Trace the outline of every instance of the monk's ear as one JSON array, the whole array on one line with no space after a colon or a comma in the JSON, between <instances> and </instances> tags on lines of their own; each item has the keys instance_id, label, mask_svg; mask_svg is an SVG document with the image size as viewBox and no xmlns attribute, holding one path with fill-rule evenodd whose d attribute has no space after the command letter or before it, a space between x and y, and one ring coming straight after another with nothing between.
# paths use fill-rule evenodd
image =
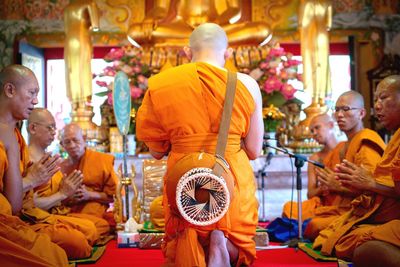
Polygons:
<instances>
[{"instance_id":1,"label":"monk's ear","mask_svg":"<svg viewBox=\"0 0 400 267\"><path fill-rule=\"evenodd\" d=\"M15 95L16 91L16 89L15 85L9 82L8 82L4 84L4 92L7 97L11 98Z\"/></svg>"},{"instance_id":2,"label":"monk's ear","mask_svg":"<svg viewBox=\"0 0 400 267\"><path fill-rule=\"evenodd\" d=\"M329 128L333 129L335 126L335 125L333 121L328 121L328 124Z\"/></svg>"},{"instance_id":3,"label":"monk's ear","mask_svg":"<svg viewBox=\"0 0 400 267\"><path fill-rule=\"evenodd\" d=\"M224 53L224 56L225 60L231 58L231 57L233 53L233 49L229 47L229 48L226 49Z\"/></svg>"},{"instance_id":4,"label":"monk's ear","mask_svg":"<svg viewBox=\"0 0 400 267\"><path fill-rule=\"evenodd\" d=\"M35 133L36 127L35 123L28 123L27 128L28 133L31 134Z\"/></svg>"},{"instance_id":5,"label":"monk's ear","mask_svg":"<svg viewBox=\"0 0 400 267\"><path fill-rule=\"evenodd\" d=\"M366 110L363 108L361 108L360 111L360 116L362 120L366 115Z\"/></svg>"},{"instance_id":6,"label":"monk's ear","mask_svg":"<svg viewBox=\"0 0 400 267\"><path fill-rule=\"evenodd\" d=\"M191 48L187 46L183 46L185 47L183 49L186 56L189 60L190 61L192 60L192 56L193 57Z\"/></svg>"}]
</instances>

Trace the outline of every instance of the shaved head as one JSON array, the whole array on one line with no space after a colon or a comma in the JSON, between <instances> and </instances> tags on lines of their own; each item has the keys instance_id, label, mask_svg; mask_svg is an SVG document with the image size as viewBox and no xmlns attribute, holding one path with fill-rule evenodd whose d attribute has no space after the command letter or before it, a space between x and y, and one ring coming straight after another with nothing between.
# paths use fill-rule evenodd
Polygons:
<instances>
[{"instance_id":1,"label":"shaved head","mask_svg":"<svg viewBox=\"0 0 400 267\"><path fill-rule=\"evenodd\" d=\"M310 131L313 137L318 143L322 145L326 145L330 142L337 140L335 139L333 128L334 130L334 121L331 116L330 117L327 113L324 113L316 115L311 119L310 126Z\"/></svg>"},{"instance_id":2,"label":"shaved head","mask_svg":"<svg viewBox=\"0 0 400 267\"><path fill-rule=\"evenodd\" d=\"M28 127L29 125L29 124L37 122L41 123L42 122L46 122L50 119L48 118L53 118L53 115L45 108L35 108L31 113L28 119Z\"/></svg>"},{"instance_id":3,"label":"shaved head","mask_svg":"<svg viewBox=\"0 0 400 267\"><path fill-rule=\"evenodd\" d=\"M358 92L353 90L349 91L348 91L342 94L341 94L339 98L348 98L354 107L360 108L364 108L364 99L362 95Z\"/></svg>"},{"instance_id":4,"label":"shaved head","mask_svg":"<svg viewBox=\"0 0 400 267\"><path fill-rule=\"evenodd\" d=\"M68 154L70 158L72 158L75 162L75 160L79 160L84 154L86 145L82 128L76 123L70 123L64 127L61 133L61 143L64 148Z\"/></svg>"},{"instance_id":5,"label":"shaved head","mask_svg":"<svg viewBox=\"0 0 400 267\"><path fill-rule=\"evenodd\" d=\"M74 133L74 136L81 136L83 139L83 132L81 127L76 123L71 123L67 125L63 128L63 129L61 133L61 138L64 138L65 134L68 133Z\"/></svg>"},{"instance_id":6,"label":"shaved head","mask_svg":"<svg viewBox=\"0 0 400 267\"><path fill-rule=\"evenodd\" d=\"M392 89L397 91L399 94L400 90L400 75L392 75L385 78L378 84L378 88L383 87L387 87L388 89Z\"/></svg>"},{"instance_id":7,"label":"shaved head","mask_svg":"<svg viewBox=\"0 0 400 267\"><path fill-rule=\"evenodd\" d=\"M56 135L56 125L55 120L53 116L47 109L43 108L36 108L32 110L28 120L27 130L29 134L29 144L31 144L41 148L43 151L53 142Z\"/></svg>"},{"instance_id":8,"label":"shaved head","mask_svg":"<svg viewBox=\"0 0 400 267\"><path fill-rule=\"evenodd\" d=\"M28 78L32 78L32 76L35 77L34 73L28 68L22 65L13 64L15 65L10 65L5 67L0 73L0 90L3 91L6 84L9 83L13 84L16 88L18 88L23 84L25 83Z\"/></svg>"},{"instance_id":9,"label":"shaved head","mask_svg":"<svg viewBox=\"0 0 400 267\"><path fill-rule=\"evenodd\" d=\"M28 118L34 107L38 102L39 85L35 75L28 67L15 64L7 66L0 71L0 111L4 116L7 112L7 118L9 118L10 125L15 123L20 120L24 120Z\"/></svg>"},{"instance_id":10,"label":"shaved head","mask_svg":"<svg viewBox=\"0 0 400 267\"><path fill-rule=\"evenodd\" d=\"M383 79L378 85L374 95L374 105L375 115L385 128L389 130L396 130L400 128L400 75L392 75Z\"/></svg>"},{"instance_id":11,"label":"shaved head","mask_svg":"<svg viewBox=\"0 0 400 267\"><path fill-rule=\"evenodd\" d=\"M331 122L334 123L334 121L332 117L326 113L320 113L322 114L318 114L313 117L310 123L311 125L316 123L319 122L327 123Z\"/></svg>"},{"instance_id":12,"label":"shaved head","mask_svg":"<svg viewBox=\"0 0 400 267\"><path fill-rule=\"evenodd\" d=\"M225 50L228 46L228 39L226 34L224 30L219 25L212 23L204 23L199 26L194 30L190 36L189 43L190 47L193 51L197 51L203 49L210 49L216 51Z\"/></svg>"}]
</instances>

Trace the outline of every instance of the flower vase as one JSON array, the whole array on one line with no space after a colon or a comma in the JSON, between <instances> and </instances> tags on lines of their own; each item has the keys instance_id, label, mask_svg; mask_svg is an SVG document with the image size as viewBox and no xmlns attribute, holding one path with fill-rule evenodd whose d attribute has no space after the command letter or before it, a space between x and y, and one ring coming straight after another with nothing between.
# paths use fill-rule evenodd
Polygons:
<instances>
[{"instance_id":1,"label":"flower vase","mask_svg":"<svg viewBox=\"0 0 400 267\"><path fill-rule=\"evenodd\" d=\"M276 139L276 132L266 132L264 136L265 136L266 141L269 146L277 147L278 143ZM269 153L276 154L276 149L272 148L267 146L265 149L265 155L268 155Z\"/></svg>"},{"instance_id":2,"label":"flower vase","mask_svg":"<svg viewBox=\"0 0 400 267\"><path fill-rule=\"evenodd\" d=\"M133 134L128 134L127 137L127 144L126 142L127 150L127 154L132 156L136 154L136 144L135 135Z\"/></svg>"}]
</instances>

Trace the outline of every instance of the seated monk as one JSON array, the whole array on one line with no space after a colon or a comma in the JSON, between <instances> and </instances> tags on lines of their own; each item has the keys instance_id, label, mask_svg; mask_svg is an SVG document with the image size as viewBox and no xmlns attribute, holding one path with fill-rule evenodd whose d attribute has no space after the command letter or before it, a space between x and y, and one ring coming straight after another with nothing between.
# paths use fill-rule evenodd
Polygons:
<instances>
[{"instance_id":1,"label":"seated monk","mask_svg":"<svg viewBox=\"0 0 400 267\"><path fill-rule=\"evenodd\" d=\"M23 177L22 182L22 189L24 194L20 218L26 221L35 232L45 233L50 236L51 240L57 244L65 250L68 257L72 259L88 257L91 253L92 249L91 244L91 239L96 235L96 231L92 226L86 227L84 231L80 231L79 227L75 223L64 216L55 216L35 206L33 199L33 189L47 182L59 169L59 165L60 159L58 155L52 156L48 153L46 154L36 162L32 163L29 158L29 154L27 146L19 131L15 131L16 138L19 144L20 149L22 152L20 156L20 171ZM33 109L28 110L32 111Z\"/></svg>"},{"instance_id":2,"label":"seated monk","mask_svg":"<svg viewBox=\"0 0 400 267\"><path fill-rule=\"evenodd\" d=\"M320 114L313 117L310 123L310 130L314 139L323 146L322 150L311 155L308 159L319 162L325 163L324 159L326 158L328 154L337 144L337 140L334 129L334 122L328 114ZM315 170L316 166L312 164L308 164L308 190L307 194L308 200L302 202L302 219L306 220L313 217L316 208L320 206L329 206L332 204L326 196L329 195L329 189L325 186L320 185L316 179ZM296 202L288 202L284 204L282 217L298 219L298 208Z\"/></svg>"},{"instance_id":3,"label":"seated monk","mask_svg":"<svg viewBox=\"0 0 400 267\"><path fill-rule=\"evenodd\" d=\"M2 266L50 266L54 267L61 266L68 266L68 261L67 256L64 250L56 244L51 241L49 235L34 232L28 225L15 215L19 215L22 205L23 193L22 174L20 170L20 155L24 152L19 145L16 138L17 129L15 127L17 122L21 120L27 119L32 109L39 102L37 97L39 89L38 83L32 71L25 67L20 65L12 65L4 67L0 74L0 191L0 257Z\"/></svg>"},{"instance_id":4,"label":"seated monk","mask_svg":"<svg viewBox=\"0 0 400 267\"><path fill-rule=\"evenodd\" d=\"M324 161L325 165L325 169L317 168L315 170L318 182L323 186L327 187L330 193L324 197L331 205L319 207L315 211L315 215L308 224L304 233L305 237L313 240L318 236L319 232L328 226L331 222L350 209L352 200L362 192L341 186L335 178L334 167L345 159L358 165L362 165L372 171L384 152L385 145L380 136L375 132L369 129L364 129L362 120L366 113L364 106L364 100L362 95L355 91L349 91L342 94L338 99L336 103L334 115L339 127L346 135L348 140L345 142L340 142L326 157Z\"/></svg>"},{"instance_id":5,"label":"seated monk","mask_svg":"<svg viewBox=\"0 0 400 267\"><path fill-rule=\"evenodd\" d=\"M154 7L146 13L146 17L141 23L131 25L128 31L128 36L136 42L140 44L149 43L153 44L158 43L167 43L173 45L181 45L188 42L188 37L195 27L206 22L213 22L219 24L225 30L232 45L245 42L259 44L272 34L269 28L264 22L244 22L231 24L229 21L236 16L240 15L240 0L221 0L208 3L202 4L197 1L190 0L172 1L172 6L170 0L160 0L154 2ZM226 7L222 11L220 7Z\"/></svg>"},{"instance_id":6,"label":"seated monk","mask_svg":"<svg viewBox=\"0 0 400 267\"><path fill-rule=\"evenodd\" d=\"M104 219L89 215L82 215L78 213L71 213L69 208L65 206L62 202L73 195L78 189L82 183L83 177L80 170L71 172L68 176L64 176L61 171L56 172L51 179L46 183L34 188L34 202L36 206L53 214L58 215L68 215L60 217L64 220L69 220L81 230L88 239L91 244L95 244L101 235L108 234L108 223ZM35 108L32 112L28 120L29 146L28 147L30 158L33 162L39 161L45 154L46 149L54 139L56 131L54 118L50 112L43 108ZM105 231L106 233L100 232Z\"/></svg>"},{"instance_id":7,"label":"seated monk","mask_svg":"<svg viewBox=\"0 0 400 267\"><path fill-rule=\"evenodd\" d=\"M94 151L86 148L86 144L84 139L82 130L78 124L72 123L65 126L61 133L61 144L68 154L68 158L62 163L62 172L68 174L76 170L82 171L83 177L82 184L72 197L68 199L67 205L73 214L78 213L83 217L89 219L93 216L104 219L108 219L106 211L113 200L113 196L116 191L116 184L118 180L117 176L114 170L114 157L108 154ZM96 224L98 230L100 234L108 233L110 229L109 223L100 225Z\"/></svg>"},{"instance_id":8,"label":"seated monk","mask_svg":"<svg viewBox=\"0 0 400 267\"><path fill-rule=\"evenodd\" d=\"M373 173L363 166L346 161L336 166L336 175L339 182L344 186L366 192L352 202L352 209L333 222L329 227L320 233L314 245L316 247L322 247L320 251L326 255L336 254L339 258L351 260L356 250L357 262L372 247L380 246L380 249L394 251L391 246L381 245L383 243L367 243L373 240L385 242L395 246L400 247L400 152L400 119L398 115L400 111L400 75L393 75L386 78L379 83L374 97L375 101L374 106L376 116L385 128L394 132L381 159L378 163ZM382 259L387 253L378 258L372 259L376 266L385 266ZM394 254L392 259L384 259L390 261L398 262L399 254ZM364 243L366 244L358 252L357 247Z\"/></svg>"},{"instance_id":9,"label":"seated monk","mask_svg":"<svg viewBox=\"0 0 400 267\"><path fill-rule=\"evenodd\" d=\"M21 218L30 224L30 227L35 231L49 235L52 241L56 243L66 251L68 258L72 259L76 259L89 257L92 251L92 246L98 235L94 225L90 221L82 220L76 225L77 219L59 215L53 215L42 209L37 207L34 202L34 194L33 189L48 182L51 178L59 169L59 156L52 156L47 152L40 158L36 162L32 163L29 158L29 152L25 142L19 132L16 132L17 140L21 148L21 171L23 174L23 178L22 182L24 195L23 202L23 207L21 211ZM75 173L71 176L77 176L82 175L79 173Z\"/></svg>"}]
</instances>

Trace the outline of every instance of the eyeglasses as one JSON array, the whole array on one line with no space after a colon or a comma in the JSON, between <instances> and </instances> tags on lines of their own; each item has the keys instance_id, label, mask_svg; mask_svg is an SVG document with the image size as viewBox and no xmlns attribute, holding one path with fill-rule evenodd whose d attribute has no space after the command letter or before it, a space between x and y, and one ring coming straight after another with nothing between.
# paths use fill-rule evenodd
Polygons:
<instances>
[{"instance_id":1,"label":"eyeglasses","mask_svg":"<svg viewBox=\"0 0 400 267\"><path fill-rule=\"evenodd\" d=\"M351 110L354 110L361 109L361 108L352 107L348 106L336 106L335 108L334 106L334 111L335 113L339 113L340 111L347 112Z\"/></svg>"},{"instance_id":2,"label":"eyeglasses","mask_svg":"<svg viewBox=\"0 0 400 267\"><path fill-rule=\"evenodd\" d=\"M62 144L62 145L66 146L70 146L72 143L76 144L80 144L81 142L82 141L76 138L71 138L73 139L66 139L61 142Z\"/></svg>"},{"instance_id":3,"label":"eyeglasses","mask_svg":"<svg viewBox=\"0 0 400 267\"><path fill-rule=\"evenodd\" d=\"M48 125L42 123L36 122L32 122L35 124L36 124L40 125L44 127L50 132L55 132L56 130L56 126L54 124Z\"/></svg>"}]
</instances>

